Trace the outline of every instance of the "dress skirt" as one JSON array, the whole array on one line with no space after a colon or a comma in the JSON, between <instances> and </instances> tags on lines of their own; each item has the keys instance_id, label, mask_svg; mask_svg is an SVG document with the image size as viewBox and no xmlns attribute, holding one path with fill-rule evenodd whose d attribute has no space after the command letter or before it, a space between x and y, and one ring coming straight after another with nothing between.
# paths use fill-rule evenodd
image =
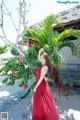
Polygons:
<instances>
[{"instance_id":1,"label":"dress skirt","mask_svg":"<svg viewBox=\"0 0 80 120\"><path fill-rule=\"evenodd\" d=\"M52 94L49 84L47 83L45 79L44 78L36 90L36 92L34 92L33 99L32 115L32 120L59 120L59 116L56 106L53 95Z\"/></svg>"}]
</instances>

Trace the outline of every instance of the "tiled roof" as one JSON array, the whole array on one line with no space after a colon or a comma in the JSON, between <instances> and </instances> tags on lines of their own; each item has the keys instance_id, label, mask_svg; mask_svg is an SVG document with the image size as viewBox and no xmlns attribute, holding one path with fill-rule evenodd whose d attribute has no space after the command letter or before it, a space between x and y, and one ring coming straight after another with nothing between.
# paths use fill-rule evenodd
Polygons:
<instances>
[{"instance_id":1,"label":"tiled roof","mask_svg":"<svg viewBox=\"0 0 80 120\"><path fill-rule=\"evenodd\" d=\"M59 15L61 22L62 20L64 24L65 23L75 20L80 20L80 4L71 8L58 13L57 15ZM43 21L39 22L29 27L29 28L34 29L37 27L41 27L42 26L42 22L44 22ZM52 25L55 26L56 26L56 24Z\"/></svg>"},{"instance_id":2,"label":"tiled roof","mask_svg":"<svg viewBox=\"0 0 80 120\"><path fill-rule=\"evenodd\" d=\"M80 19L80 5L78 5L76 6L71 8L67 10L65 10L57 14L60 16L60 18L64 23L69 22L71 21Z\"/></svg>"}]
</instances>

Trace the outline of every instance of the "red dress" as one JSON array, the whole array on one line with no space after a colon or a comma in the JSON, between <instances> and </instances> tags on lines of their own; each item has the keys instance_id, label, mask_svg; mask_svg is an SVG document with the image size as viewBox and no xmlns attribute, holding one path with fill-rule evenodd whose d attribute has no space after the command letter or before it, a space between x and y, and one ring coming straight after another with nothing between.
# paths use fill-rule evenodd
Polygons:
<instances>
[{"instance_id":1,"label":"red dress","mask_svg":"<svg viewBox=\"0 0 80 120\"><path fill-rule=\"evenodd\" d=\"M59 116L55 103L55 102L53 98L53 94L52 96L51 90L49 86L49 85L45 79L44 78L36 90L36 92L34 92L33 100L32 115L32 120L59 120ZM37 82L38 81L40 77L41 69L44 65L40 67L36 70L36 75L37 77L36 84Z\"/></svg>"}]
</instances>

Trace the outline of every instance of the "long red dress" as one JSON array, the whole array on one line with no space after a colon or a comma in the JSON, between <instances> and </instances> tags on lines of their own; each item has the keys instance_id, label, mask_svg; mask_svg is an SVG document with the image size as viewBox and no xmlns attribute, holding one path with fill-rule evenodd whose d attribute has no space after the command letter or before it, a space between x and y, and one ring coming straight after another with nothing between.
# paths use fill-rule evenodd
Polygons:
<instances>
[{"instance_id":1,"label":"long red dress","mask_svg":"<svg viewBox=\"0 0 80 120\"><path fill-rule=\"evenodd\" d=\"M36 92L34 92L33 100L32 115L32 120L59 120L59 116L55 103L53 96L51 92L51 90L49 86L49 85L45 79L44 78L36 90ZM36 78L37 76L36 84L37 82L38 81L40 77L41 69L44 65L43 65L37 69L36 72Z\"/></svg>"}]
</instances>

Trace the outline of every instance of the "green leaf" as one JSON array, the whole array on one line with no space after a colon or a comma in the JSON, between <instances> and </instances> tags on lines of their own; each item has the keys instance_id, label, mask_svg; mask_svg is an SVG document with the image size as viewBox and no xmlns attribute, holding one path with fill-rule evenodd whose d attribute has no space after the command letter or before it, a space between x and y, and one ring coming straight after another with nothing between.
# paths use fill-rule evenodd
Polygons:
<instances>
[{"instance_id":1,"label":"green leaf","mask_svg":"<svg viewBox=\"0 0 80 120\"><path fill-rule=\"evenodd\" d=\"M24 81L25 84L27 84L29 79L29 77L28 73L24 73L22 77Z\"/></svg>"},{"instance_id":2,"label":"green leaf","mask_svg":"<svg viewBox=\"0 0 80 120\"><path fill-rule=\"evenodd\" d=\"M7 82L9 78L7 77L1 82L6 83Z\"/></svg>"},{"instance_id":3,"label":"green leaf","mask_svg":"<svg viewBox=\"0 0 80 120\"><path fill-rule=\"evenodd\" d=\"M26 95L27 97L30 92L34 87L35 81L29 88L26 93L22 96L21 95L21 99L27 98L26 97Z\"/></svg>"},{"instance_id":4,"label":"green leaf","mask_svg":"<svg viewBox=\"0 0 80 120\"><path fill-rule=\"evenodd\" d=\"M19 85L19 87L23 87L24 83L25 84L23 80Z\"/></svg>"}]
</instances>

